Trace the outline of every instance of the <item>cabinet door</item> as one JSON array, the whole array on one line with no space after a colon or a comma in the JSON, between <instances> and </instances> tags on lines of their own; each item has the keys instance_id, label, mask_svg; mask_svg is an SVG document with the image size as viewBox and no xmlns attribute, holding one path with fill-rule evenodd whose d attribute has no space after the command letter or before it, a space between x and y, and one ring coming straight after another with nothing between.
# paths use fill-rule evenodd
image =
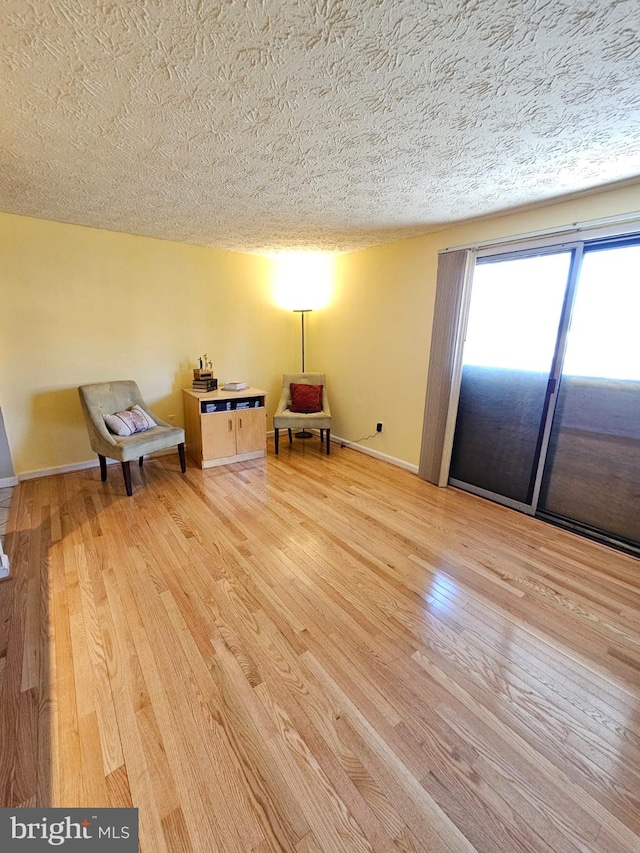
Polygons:
<instances>
[{"instance_id":1,"label":"cabinet door","mask_svg":"<svg viewBox=\"0 0 640 853\"><path fill-rule=\"evenodd\" d=\"M264 407L256 409L239 410L235 412L236 422L236 443L237 453L242 453L260 450L264 450L266 446L266 411Z\"/></svg>"},{"instance_id":2,"label":"cabinet door","mask_svg":"<svg viewBox=\"0 0 640 853\"><path fill-rule=\"evenodd\" d=\"M220 412L218 413L203 414L201 419L202 437L202 457L204 461L218 458L234 456L236 452L235 421L235 412Z\"/></svg>"}]
</instances>

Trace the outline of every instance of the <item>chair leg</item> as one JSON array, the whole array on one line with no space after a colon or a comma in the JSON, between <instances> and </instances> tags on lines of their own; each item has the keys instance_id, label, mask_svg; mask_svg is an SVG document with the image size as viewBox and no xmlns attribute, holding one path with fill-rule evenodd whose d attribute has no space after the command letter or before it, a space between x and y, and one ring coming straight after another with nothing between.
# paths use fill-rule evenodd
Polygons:
<instances>
[{"instance_id":1,"label":"chair leg","mask_svg":"<svg viewBox=\"0 0 640 853\"><path fill-rule=\"evenodd\" d=\"M178 450L180 462L181 470L182 473L186 473L186 464L185 451L185 447L184 443L178 443Z\"/></svg>"},{"instance_id":2,"label":"chair leg","mask_svg":"<svg viewBox=\"0 0 640 853\"><path fill-rule=\"evenodd\" d=\"M292 443L292 429L290 428L289 427L288 432L289 443Z\"/></svg>"},{"instance_id":3,"label":"chair leg","mask_svg":"<svg viewBox=\"0 0 640 853\"><path fill-rule=\"evenodd\" d=\"M330 456L330 429L326 429L326 454Z\"/></svg>"},{"instance_id":4,"label":"chair leg","mask_svg":"<svg viewBox=\"0 0 640 853\"><path fill-rule=\"evenodd\" d=\"M142 455L140 458L139 456L139 466L141 467L143 466L143 462L144 458Z\"/></svg>"},{"instance_id":5,"label":"chair leg","mask_svg":"<svg viewBox=\"0 0 640 853\"><path fill-rule=\"evenodd\" d=\"M129 461L123 461L121 464L122 468L126 491L127 495L130 496L132 495L132 489L131 478L130 465Z\"/></svg>"},{"instance_id":6,"label":"chair leg","mask_svg":"<svg viewBox=\"0 0 640 853\"><path fill-rule=\"evenodd\" d=\"M274 438L275 450L275 454L278 455L279 451L279 428L274 428Z\"/></svg>"},{"instance_id":7,"label":"chair leg","mask_svg":"<svg viewBox=\"0 0 640 853\"><path fill-rule=\"evenodd\" d=\"M320 438L321 442L323 442L324 436L324 429L321 429L319 430L320 434Z\"/></svg>"},{"instance_id":8,"label":"chair leg","mask_svg":"<svg viewBox=\"0 0 640 853\"><path fill-rule=\"evenodd\" d=\"M98 454L99 458L101 478L101 481L104 482L107 480L107 471L106 460L105 456Z\"/></svg>"}]
</instances>

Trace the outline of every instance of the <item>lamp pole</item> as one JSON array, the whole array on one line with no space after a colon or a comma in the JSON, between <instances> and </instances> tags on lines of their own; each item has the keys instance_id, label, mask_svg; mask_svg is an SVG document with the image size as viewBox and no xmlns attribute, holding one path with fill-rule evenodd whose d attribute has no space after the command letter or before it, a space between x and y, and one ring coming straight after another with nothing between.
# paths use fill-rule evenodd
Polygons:
<instances>
[{"instance_id":1,"label":"lamp pole","mask_svg":"<svg viewBox=\"0 0 640 853\"><path fill-rule=\"evenodd\" d=\"M301 314L301 349L302 369L302 373L305 374L305 314L313 309L295 309L293 310ZM305 439L313 437L312 433L304 429L296 434L296 437Z\"/></svg>"},{"instance_id":2,"label":"lamp pole","mask_svg":"<svg viewBox=\"0 0 640 853\"><path fill-rule=\"evenodd\" d=\"M306 372L305 371L305 314L313 309L294 309L294 311L301 314L301 351L302 373Z\"/></svg>"}]
</instances>

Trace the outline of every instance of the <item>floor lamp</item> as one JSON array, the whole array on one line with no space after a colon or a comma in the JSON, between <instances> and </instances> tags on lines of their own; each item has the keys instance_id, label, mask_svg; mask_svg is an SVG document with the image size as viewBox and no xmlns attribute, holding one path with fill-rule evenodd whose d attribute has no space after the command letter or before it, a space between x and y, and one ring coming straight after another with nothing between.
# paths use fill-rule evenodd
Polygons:
<instances>
[{"instance_id":1,"label":"floor lamp","mask_svg":"<svg viewBox=\"0 0 640 853\"><path fill-rule=\"evenodd\" d=\"M307 308L303 309L293 309L295 313L301 313L301 351L302 373L305 373L305 314L310 312L312 309ZM313 437L312 433L306 430L303 430L295 434L297 438L309 438Z\"/></svg>"}]
</instances>

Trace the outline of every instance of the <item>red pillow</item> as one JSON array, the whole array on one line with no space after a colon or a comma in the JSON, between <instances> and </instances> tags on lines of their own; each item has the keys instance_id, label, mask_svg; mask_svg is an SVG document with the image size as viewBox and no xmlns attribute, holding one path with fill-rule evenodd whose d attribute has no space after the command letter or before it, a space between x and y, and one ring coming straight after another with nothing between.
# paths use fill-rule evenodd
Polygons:
<instances>
[{"instance_id":1,"label":"red pillow","mask_svg":"<svg viewBox=\"0 0 640 853\"><path fill-rule=\"evenodd\" d=\"M316 385L297 383L290 383L290 390L291 398L290 411L297 413L317 413L322 411L322 403L323 385Z\"/></svg>"}]
</instances>

